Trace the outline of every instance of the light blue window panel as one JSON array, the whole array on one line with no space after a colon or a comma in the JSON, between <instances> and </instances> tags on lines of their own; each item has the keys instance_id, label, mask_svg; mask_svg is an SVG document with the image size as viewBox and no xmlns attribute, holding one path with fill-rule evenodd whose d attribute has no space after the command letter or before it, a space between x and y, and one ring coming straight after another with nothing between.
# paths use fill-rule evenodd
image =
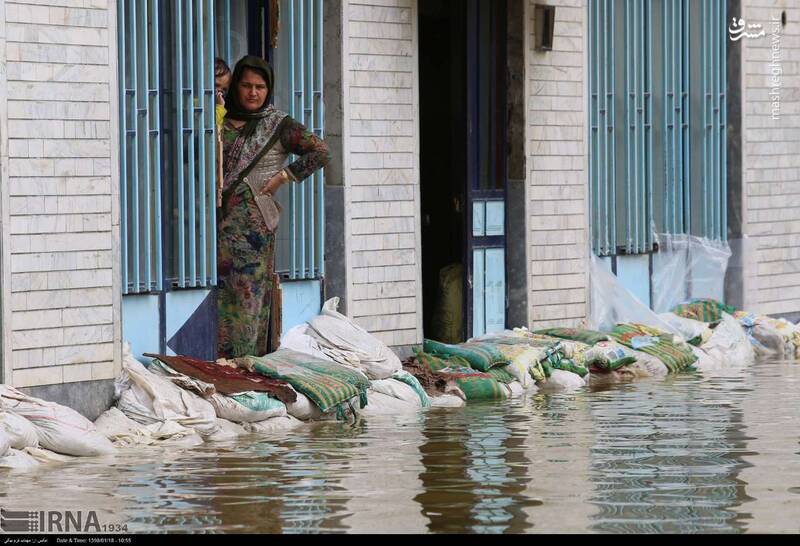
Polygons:
<instances>
[{"instance_id":1,"label":"light blue window panel","mask_svg":"<svg viewBox=\"0 0 800 546\"><path fill-rule=\"evenodd\" d=\"M472 288L473 302L473 336L479 336L488 333L502 331L505 327L506 290L505 269L505 248L484 248L473 250L473 284Z\"/></svg>"},{"instance_id":2,"label":"light blue window panel","mask_svg":"<svg viewBox=\"0 0 800 546\"><path fill-rule=\"evenodd\" d=\"M505 201L487 201L485 206L486 208L486 236L500 236L504 235L505 212L504 209Z\"/></svg>"},{"instance_id":3,"label":"light blue window panel","mask_svg":"<svg viewBox=\"0 0 800 546\"><path fill-rule=\"evenodd\" d=\"M472 224L473 236L478 237L486 235L486 205L485 201L479 201L477 200L473 202L473 220Z\"/></svg>"},{"instance_id":4,"label":"light blue window panel","mask_svg":"<svg viewBox=\"0 0 800 546\"><path fill-rule=\"evenodd\" d=\"M286 112L322 138L324 133L323 70L323 36L322 32L323 0L280 0L280 29L276 47L273 53L276 74L275 105ZM276 243L276 271L289 279L306 279L319 278L324 275L324 171L318 171L304 182L284 185L277 193L277 198L283 207L283 212L278 229Z\"/></svg>"},{"instance_id":5,"label":"light blue window panel","mask_svg":"<svg viewBox=\"0 0 800 546\"><path fill-rule=\"evenodd\" d=\"M120 105L120 173L121 216L120 220L123 294L163 290L163 278L171 278L178 287L208 286L216 282L216 226L215 211L216 157L214 115L213 45L214 41L214 13L212 0L185 0L168 4L172 12L169 26L160 20L160 4L157 0L119 0L118 5ZM162 180L164 149L173 157L173 169L166 181ZM170 90L171 106L165 114L160 109L165 88ZM170 212L162 222L164 193L172 195ZM165 222L173 235L168 256L162 226ZM172 65L166 81L161 81L161 66L167 59ZM174 45L171 51L162 51L161 45L165 32ZM161 122L174 128L168 140Z\"/></svg>"},{"instance_id":6,"label":"light blue window panel","mask_svg":"<svg viewBox=\"0 0 800 546\"><path fill-rule=\"evenodd\" d=\"M505 327L505 248L490 248L485 250L485 332L490 333L502 331Z\"/></svg>"},{"instance_id":7,"label":"light blue window panel","mask_svg":"<svg viewBox=\"0 0 800 546\"><path fill-rule=\"evenodd\" d=\"M472 285L473 307L473 329L472 333L473 337L477 337L486 333L485 308L486 295L485 290L485 249L477 249L473 251L473 274Z\"/></svg>"}]
</instances>

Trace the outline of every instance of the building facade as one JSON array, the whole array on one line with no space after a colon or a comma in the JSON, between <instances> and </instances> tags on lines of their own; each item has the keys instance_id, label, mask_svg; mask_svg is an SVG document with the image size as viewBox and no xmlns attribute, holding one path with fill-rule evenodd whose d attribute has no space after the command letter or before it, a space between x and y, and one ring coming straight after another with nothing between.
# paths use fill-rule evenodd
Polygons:
<instances>
[{"instance_id":1,"label":"building facade","mask_svg":"<svg viewBox=\"0 0 800 546\"><path fill-rule=\"evenodd\" d=\"M219 56L231 63L247 52L269 57L276 68L275 104L326 137L334 156L323 175L281 192L284 209L276 262L283 279L283 331L315 314L324 299L337 295L346 314L403 355L440 329L445 306L463 337L512 326L579 325L590 314L590 256L595 253L644 303L650 303L659 261L658 234L691 234L732 246L731 276L716 287L727 300L754 311L800 319L800 254L794 241L800 178L800 9L789 0L652 0L643 3L614 0L280 0L115 0L0 0L0 143L2 278L2 381L95 415L110 401L125 339L136 353L166 351L213 357L215 258L213 123L213 58ZM739 36L739 19L762 27L765 35Z\"/></svg>"}]
</instances>

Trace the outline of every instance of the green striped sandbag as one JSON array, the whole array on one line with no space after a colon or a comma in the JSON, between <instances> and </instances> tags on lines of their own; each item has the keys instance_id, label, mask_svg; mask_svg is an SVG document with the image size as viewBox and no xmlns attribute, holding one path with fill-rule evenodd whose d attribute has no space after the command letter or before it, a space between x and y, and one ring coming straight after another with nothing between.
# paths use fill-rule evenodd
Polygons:
<instances>
[{"instance_id":1,"label":"green striped sandbag","mask_svg":"<svg viewBox=\"0 0 800 546\"><path fill-rule=\"evenodd\" d=\"M676 373L690 368L697 358L689 347L675 344L672 340L672 336L668 334L635 324L618 324L610 335L618 342L630 348L652 355L665 364L671 373ZM634 347L633 338L642 336L655 338L655 343L646 346ZM658 336L653 335L658 332Z\"/></svg>"},{"instance_id":2,"label":"green striped sandbag","mask_svg":"<svg viewBox=\"0 0 800 546\"><path fill-rule=\"evenodd\" d=\"M362 373L337 363L327 361L302 353L286 349L280 349L276 352L260 357L249 356L245 358L253 367L256 372L267 377L284 380L299 392L305 395L315 403L323 413L336 409L338 414L343 408L343 404L358 395L361 409L366 406L369 381Z\"/></svg>"},{"instance_id":3,"label":"green striped sandbag","mask_svg":"<svg viewBox=\"0 0 800 546\"><path fill-rule=\"evenodd\" d=\"M507 371L507 366L497 366L489 369L487 373L500 383L505 384L513 383L516 379L511 373Z\"/></svg>"},{"instance_id":4,"label":"green striped sandbag","mask_svg":"<svg viewBox=\"0 0 800 546\"><path fill-rule=\"evenodd\" d=\"M712 299L698 299L689 303L677 305L673 312L679 316L703 322L712 323L721 321L724 313L733 315L737 310L733 307Z\"/></svg>"},{"instance_id":5,"label":"green striped sandbag","mask_svg":"<svg viewBox=\"0 0 800 546\"><path fill-rule=\"evenodd\" d=\"M608 335L601 332L585 329L558 327L552 328L542 329L534 331L535 334L544 335L564 339L581 342L588 345L593 345L598 342L608 340Z\"/></svg>"},{"instance_id":6,"label":"green striped sandbag","mask_svg":"<svg viewBox=\"0 0 800 546\"><path fill-rule=\"evenodd\" d=\"M508 392L502 385L502 384L489 374L466 367L449 367L437 373L444 379L453 381L461 390L464 394L467 400L501 400L508 398Z\"/></svg>"},{"instance_id":7,"label":"green striped sandbag","mask_svg":"<svg viewBox=\"0 0 800 546\"><path fill-rule=\"evenodd\" d=\"M443 379L453 381L464 393L468 400L495 400L507 398L507 391L500 385L510 378L513 382L514 377L502 367L493 367L486 373L477 371L471 368L468 361L459 356L443 357L416 350L416 360L420 366L425 367Z\"/></svg>"},{"instance_id":8,"label":"green striped sandbag","mask_svg":"<svg viewBox=\"0 0 800 546\"><path fill-rule=\"evenodd\" d=\"M461 357L456 356L446 357L442 357L434 355L415 349L415 358L420 365L435 373L445 368L451 367L464 367L469 368L469 362Z\"/></svg>"},{"instance_id":9,"label":"green striped sandbag","mask_svg":"<svg viewBox=\"0 0 800 546\"><path fill-rule=\"evenodd\" d=\"M467 360L472 368L484 372L495 366L509 363L508 359L496 348L495 344L482 342L468 342L455 345L447 344L427 339L424 339L423 350L428 353L446 357L459 356Z\"/></svg>"},{"instance_id":10,"label":"green striped sandbag","mask_svg":"<svg viewBox=\"0 0 800 546\"><path fill-rule=\"evenodd\" d=\"M588 369L575 363L572 359L566 358L563 353L563 349L559 342L551 348L547 349L545 358L540 362L547 378L551 376L551 369L557 369L571 372L583 377L589 373Z\"/></svg>"}]
</instances>

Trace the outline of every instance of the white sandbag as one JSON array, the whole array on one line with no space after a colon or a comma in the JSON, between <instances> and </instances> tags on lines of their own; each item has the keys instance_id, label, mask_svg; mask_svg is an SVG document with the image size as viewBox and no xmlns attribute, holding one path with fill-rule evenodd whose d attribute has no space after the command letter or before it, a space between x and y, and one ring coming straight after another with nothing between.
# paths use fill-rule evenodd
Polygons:
<instances>
[{"instance_id":1,"label":"white sandbag","mask_svg":"<svg viewBox=\"0 0 800 546\"><path fill-rule=\"evenodd\" d=\"M122 394L116 405L130 418L145 425L157 422L174 421L184 426L193 428L203 435L210 435L217 430L216 413L211 404L197 395L176 385L166 378L151 372L133 357L123 359L123 374L128 376L127 382L130 386Z\"/></svg>"},{"instance_id":2,"label":"white sandbag","mask_svg":"<svg viewBox=\"0 0 800 546\"><path fill-rule=\"evenodd\" d=\"M528 387L523 387L521 383L517 381L513 381L507 385L510 391L510 397L514 398L525 394L529 394L531 391L530 385L534 385L534 381L530 381Z\"/></svg>"},{"instance_id":3,"label":"white sandbag","mask_svg":"<svg viewBox=\"0 0 800 546\"><path fill-rule=\"evenodd\" d=\"M152 438L171 446L186 447L192 447L203 444L203 437L193 428L184 426L175 421L165 421L161 422L155 422L145 426ZM215 422L215 426L214 431L216 431L219 425Z\"/></svg>"},{"instance_id":4,"label":"white sandbag","mask_svg":"<svg viewBox=\"0 0 800 546\"><path fill-rule=\"evenodd\" d=\"M73 460L77 457L60 454L40 447L27 447L22 451L32 457L38 462L43 464L68 462Z\"/></svg>"},{"instance_id":5,"label":"white sandbag","mask_svg":"<svg viewBox=\"0 0 800 546\"><path fill-rule=\"evenodd\" d=\"M292 328L281 337L280 342L280 347L282 348L294 350L301 353L308 354L327 361L336 361L328 356L321 348L318 341L312 336L308 334L308 324L304 323ZM358 359L354 356L352 365L356 365ZM346 359L345 355L340 355L340 359Z\"/></svg>"},{"instance_id":6,"label":"white sandbag","mask_svg":"<svg viewBox=\"0 0 800 546\"><path fill-rule=\"evenodd\" d=\"M419 399L415 394L416 401L403 399L381 392L370 389L368 392L368 403L366 407L360 410L360 414L367 417L377 415L394 415L419 411L420 408Z\"/></svg>"},{"instance_id":7,"label":"white sandbag","mask_svg":"<svg viewBox=\"0 0 800 546\"><path fill-rule=\"evenodd\" d=\"M669 374L669 370L663 362L655 356L639 351L628 349L628 351L636 357L636 362L627 367L636 373L637 377L642 378L651 377L662 378Z\"/></svg>"},{"instance_id":8,"label":"white sandbag","mask_svg":"<svg viewBox=\"0 0 800 546\"><path fill-rule=\"evenodd\" d=\"M5 456L0 457L0 468L23 470L34 468L39 466L40 464L34 457L22 451L11 448Z\"/></svg>"},{"instance_id":9,"label":"white sandbag","mask_svg":"<svg viewBox=\"0 0 800 546\"><path fill-rule=\"evenodd\" d=\"M543 382L538 382L537 385L542 392L565 391L570 391L583 388L586 384L583 378L576 374L565 370L553 369L550 376Z\"/></svg>"},{"instance_id":10,"label":"white sandbag","mask_svg":"<svg viewBox=\"0 0 800 546\"><path fill-rule=\"evenodd\" d=\"M292 430L302 425L302 421L288 415L289 416L277 417L262 421L253 423L244 423L243 426L248 432L255 434L272 434Z\"/></svg>"},{"instance_id":11,"label":"white sandbag","mask_svg":"<svg viewBox=\"0 0 800 546\"><path fill-rule=\"evenodd\" d=\"M9 451L11 447L11 439L7 433L4 430L0 429L0 457L5 456Z\"/></svg>"},{"instance_id":12,"label":"white sandbag","mask_svg":"<svg viewBox=\"0 0 800 546\"><path fill-rule=\"evenodd\" d=\"M21 450L27 447L38 447L38 435L33 424L23 417L11 412L6 412L0 411L0 431L4 431L10 437L11 448Z\"/></svg>"},{"instance_id":13,"label":"white sandbag","mask_svg":"<svg viewBox=\"0 0 800 546\"><path fill-rule=\"evenodd\" d=\"M331 358L340 363L357 367L365 371L370 379L384 379L390 377L394 372L403 369L400 360L389 348L378 339L343 315L337 312L339 297L334 297L325 302L319 315L313 318L309 322L308 334L315 338L323 352L328 353ZM337 360L337 351L346 351L350 358L356 358L356 363L351 360L344 362Z\"/></svg>"},{"instance_id":14,"label":"white sandbag","mask_svg":"<svg viewBox=\"0 0 800 546\"><path fill-rule=\"evenodd\" d=\"M395 379L389 378L390 379L376 380L371 382L370 387L370 394L368 394L368 406L372 403L371 392L379 393L401 400L406 404L419 409L422 405L419 395L407 384Z\"/></svg>"},{"instance_id":15,"label":"white sandbag","mask_svg":"<svg viewBox=\"0 0 800 546\"><path fill-rule=\"evenodd\" d=\"M256 422L287 415L287 409L282 401L269 397L266 393L252 392L247 392L229 396L216 393L207 398L216 411L217 417L238 423L249 422Z\"/></svg>"},{"instance_id":16,"label":"white sandbag","mask_svg":"<svg viewBox=\"0 0 800 546\"><path fill-rule=\"evenodd\" d=\"M152 363L146 368L148 371L166 378L179 387L185 389L198 395L203 398L207 398L216 393L216 388L214 385L186 375L175 370L167 364L156 359L153 359Z\"/></svg>"},{"instance_id":17,"label":"white sandbag","mask_svg":"<svg viewBox=\"0 0 800 546\"><path fill-rule=\"evenodd\" d=\"M716 366L729 367L751 366L755 360L755 355L753 347L749 341L743 327L731 315L723 314L723 318L714 330L710 339L700 347L712 358L708 362L716 361Z\"/></svg>"},{"instance_id":18,"label":"white sandbag","mask_svg":"<svg viewBox=\"0 0 800 546\"><path fill-rule=\"evenodd\" d=\"M431 397L431 407L447 407L445 408L463 407L465 404L465 400L458 396L447 394L441 394L443 395L435 396Z\"/></svg>"},{"instance_id":19,"label":"white sandbag","mask_svg":"<svg viewBox=\"0 0 800 546\"><path fill-rule=\"evenodd\" d=\"M691 348L698 360L692 365L700 371L716 370L723 367L723 363L718 360L716 356L712 356L703 349L704 348L692 346Z\"/></svg>"},{"instance_id":20,"label":"white sandbag","mask_svg":"<svg viewBox=\"0 0 800 546\"><path fill-rule=\"evenodd\" d=\"M25 395L20 391L4 385L0 385L0 404L2 408L25 418L35 426L40 446L55 452L69 455L84 456L111 454L116 451L110 441L97 431L93 423L71 408Z\"/></svg>"},{"instance_id":21,"label":"white sandbag","mask_svg":"<svg viewBox=\"0 0 800 546\"><path fill-rule=\"evenodd\" d=\"M324 414L321 411L308 397L297 391L297 397L295 402L289 403L286 404L286 409L289 416L303 421L314 420L318 420L322 419Z\"/></svg>"},{"instance_id":22,"label":"white sandbag","mask_svg":"<svg viewBox=\"0 0 800 546\"><path fill-rule=\"evenodd\" d=\"M232 441L247 433L247 431L240 425L224 419L218 419L217 422L218 426L216 431L213 433L204 437L203 438L205 442L219 442Z\"/></svg>"},{"instance_id":23,"label":"white sandbag","mask_svg":"<svg viewBox=\"0 0 800 546\"><path fill-rule=\"evenodd\" d=\"M145 445L152 444L155 440L151 435L149 430L144 426L131 419L116 407L112 407L97 418L94 423L97 430L117 446L126 447L136 445Z\"/></svg>"},{"instance_id":24,"label":"white sandbag","mask_svg":"<svg viewBox=\"0 0 800 546\"><path fill-rule=\"evenodd\" d=\"M657 315L668 324L676 331L680 334L684 341L689 341L699 336L703 343L710 338L712 331L707 323L679 316L670 312Z\"/></svg>"}]
</instances>

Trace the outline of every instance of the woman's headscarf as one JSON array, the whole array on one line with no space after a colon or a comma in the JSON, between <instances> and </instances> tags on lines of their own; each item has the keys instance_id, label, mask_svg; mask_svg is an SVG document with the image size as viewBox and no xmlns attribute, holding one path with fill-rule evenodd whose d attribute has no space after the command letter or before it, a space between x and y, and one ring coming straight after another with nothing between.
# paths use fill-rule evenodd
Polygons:
<instances>
[{"instance_id":1,"label":"woman's headscarf","mask_svg":"<svg viewBox=\"0 0 800 546\"><path fill-rule=\"evenodd\" d=\"M225 102L227 113L226 117L231 117L232 119L251 122L260 119L269 114L270 102L273 92L273 87L274 79L273 70L270 64L262 58L255 56L246 56L237 62L234 69L230 85ZM249 111L243 108L239 101L238 86L247 68L259 74L265 80L268 90L267 96L264 104L259 110L253 111Z\"/></svg>"}]
</instances>

